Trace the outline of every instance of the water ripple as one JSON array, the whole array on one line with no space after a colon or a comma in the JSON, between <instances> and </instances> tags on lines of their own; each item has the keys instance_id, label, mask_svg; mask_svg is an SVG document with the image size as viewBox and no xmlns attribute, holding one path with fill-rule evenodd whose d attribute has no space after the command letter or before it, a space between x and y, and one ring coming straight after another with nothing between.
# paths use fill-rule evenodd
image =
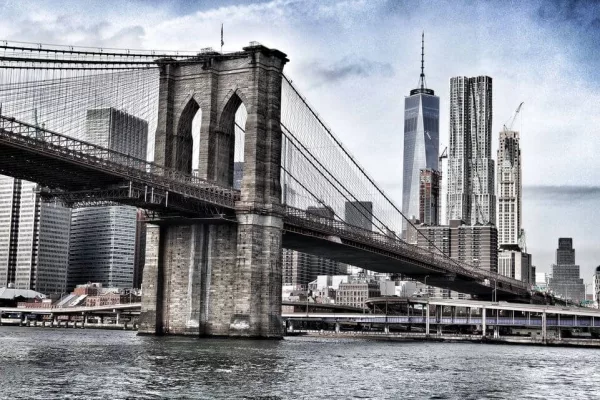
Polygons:
<instances>
[{"instance_id":1,"label":"water ripple","mask_svg":"<svg viewBox=\"0 0 600 400\"><path fill-rule=\"evenodd\" d=\"M600 350L448 343L379 342L354 339L289 338L283 341L251 341L170 337L137 337L134 332L66 329L0 327L0 398L5 399L240 399L256 400L311 399L539 399L594 398L600 395Z\"/></svg>"}]
</instances>

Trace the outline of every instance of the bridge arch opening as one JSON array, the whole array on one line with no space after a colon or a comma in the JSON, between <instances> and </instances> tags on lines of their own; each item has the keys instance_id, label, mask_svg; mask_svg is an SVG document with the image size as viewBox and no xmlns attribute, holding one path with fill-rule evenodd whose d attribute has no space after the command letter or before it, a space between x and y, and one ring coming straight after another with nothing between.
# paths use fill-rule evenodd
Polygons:
<instances>
[{"instance_id":1,"label":"bridge arch opening","mask_svg":"<svg viewBox=\"0 0 600 400\"><path fill-rule=\"evenodd\" d=\"M225 139L224 149L227 154L228 162L223 171L226 175L224 178L227 184L235 189L240 190L243 176L245 155L244 157L245 145L245 137L246 123L248 114L246 106L242 98L243 96L236 91L231 96L223 109L220 120L220 126Z\"/></svg>"},{"instance_id":2,"label":"bridge arch opening","mask_svg":"<svg viewBox=\"0 0 600 400\"><path fill-rule=\"evenodd\" d=\"M173 161L173 166L176 170L191 174L198 170L199 156L200 133L202 118L202 109L193 97L191 97L181 113L177 127L177 131L174 142Z\"/></svg>"}]
</instances>

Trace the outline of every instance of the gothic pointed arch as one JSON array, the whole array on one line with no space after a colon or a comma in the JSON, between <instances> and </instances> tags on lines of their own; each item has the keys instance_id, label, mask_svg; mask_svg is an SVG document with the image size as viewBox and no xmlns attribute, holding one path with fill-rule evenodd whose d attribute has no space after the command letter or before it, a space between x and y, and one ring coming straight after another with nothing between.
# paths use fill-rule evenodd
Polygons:
<instances>
[{"instance_id":1,"label":"gothic pointed arch","mask_svg":"<svg viewBox=\"0 0 600 400\"><path fill-rule=\"evenodd\" d=\"M175 136L174 159L172 165L178 170L187 173L192 173L193 149L193 145L194 143L192 131L192 123L195 117L200 110L200 106L193 96L189 96L187 103L183 108L177 122L177 126Z\"/></svg>"}]
</instances>

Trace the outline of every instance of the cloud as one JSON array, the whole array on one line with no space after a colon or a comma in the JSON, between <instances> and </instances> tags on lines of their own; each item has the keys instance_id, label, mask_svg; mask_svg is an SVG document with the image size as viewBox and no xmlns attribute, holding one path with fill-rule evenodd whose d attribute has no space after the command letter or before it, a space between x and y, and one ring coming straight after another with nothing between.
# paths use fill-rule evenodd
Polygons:
<instances>
[{"instance_id":1,"label":"cloud","mask_svg":"<svg viewBox=\"0 0 600 400\"><path fill-rule=\"evenodd\" d=\"M590 3L578 0L553 0L543 2L539 8L537 14L540 19L545 20L572 21L577 22L584 18L584 8Z\"/></svg>"},{"instance_id":2,"label":"cloud","mask_svg":"<svg viewBox=\"0 0 600 400\"><path fill-rule=\"evenodd\" d=\"M394 69L391 63L385 62L372 61L364 58L344 57L344 58L328 66L318 66L319 62L314 62L309 65L312 66L311 77L315 81L314 86L337 83L337 82L351 78L363 78L380 76L385 77L390 77L394 75Z\"/></svg>"},{"instance_id":3,"label":"cloud","mask_svg":"<svg viewBox=\"0 0 600 400\"><path fill-rule=\"evenodd\" d=\"M524 186L524 195L541 200L556 202L589 201L598 201L600 198L600 186L570 186L566 185L562 186L540 185Z\"/></svg>"}]
</instances>

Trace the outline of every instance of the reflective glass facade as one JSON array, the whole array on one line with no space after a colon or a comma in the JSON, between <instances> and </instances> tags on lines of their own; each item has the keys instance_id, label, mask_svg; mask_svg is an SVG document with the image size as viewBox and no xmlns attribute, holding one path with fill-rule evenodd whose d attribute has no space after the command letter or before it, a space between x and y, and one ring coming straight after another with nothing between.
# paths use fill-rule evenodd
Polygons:
<instances>
[{"instance_id":1,"label":"reflective glass facade","mask_svg":"<svg viewBox=\"0 0 600 400\"><path fill-rule=\"evenodd\" d=\"M59 204L43 202L39 195L37 184L0 175L0 288L13 282L16 288L33 290L46 294L63 293L66 289L70 220L71 210Z\"/></svg>"},{"instance_id":2,"label":"reflective glass facade","mask_svg":"<svg viewBox=\"0 0 600 400\"><path fill-rule=\"evenodd\" d=\"M142 267L138 265L136 274L134 274L137 242L138 264L143 250L138 246L145 246L145 240L136 240L136 234L143 234L145 228L137 225L137 208L129 206L108 206L106 207L86 207L73 210L71 225L71 245L69 253L69 269L68 286L72 289L75 285L93 282L102 283L104 287L130 288L135 284L139 284ZM111 108L87 110L86 140L138 158L146 159L146 150L148 130L147 122L121 111ZM138 278L134 283L134 275Z\"/></svg>"},{"instance_id":3,"label":"reflective glass facade","mask_svg":"<svg viewBox=\"0 0 600 400\"><path fill-rule=\"evenodd\" d=\"M135 238L137 214L135 207L123 206L74 208L71 223L71 246L69 252L69 275L68 284L70 289L76 285L90 282L102 283L103 287L131 288L133 284L135 248L136 242Z\"/></svg>"},{"instance_id":4,"label":"reflective glass facade","mask_svg":"<svg viewBox=\"0 0 600 400\"><path fill-rule=\"evenodd\" d=\"M405 98L404 133L403 184L402 211L407 218L419 218L419 212L420 170L425 169L438 170L439 144L439 97L433 95L433 90L413 91L411 96Z\"/></svg>"}]
</instances>

